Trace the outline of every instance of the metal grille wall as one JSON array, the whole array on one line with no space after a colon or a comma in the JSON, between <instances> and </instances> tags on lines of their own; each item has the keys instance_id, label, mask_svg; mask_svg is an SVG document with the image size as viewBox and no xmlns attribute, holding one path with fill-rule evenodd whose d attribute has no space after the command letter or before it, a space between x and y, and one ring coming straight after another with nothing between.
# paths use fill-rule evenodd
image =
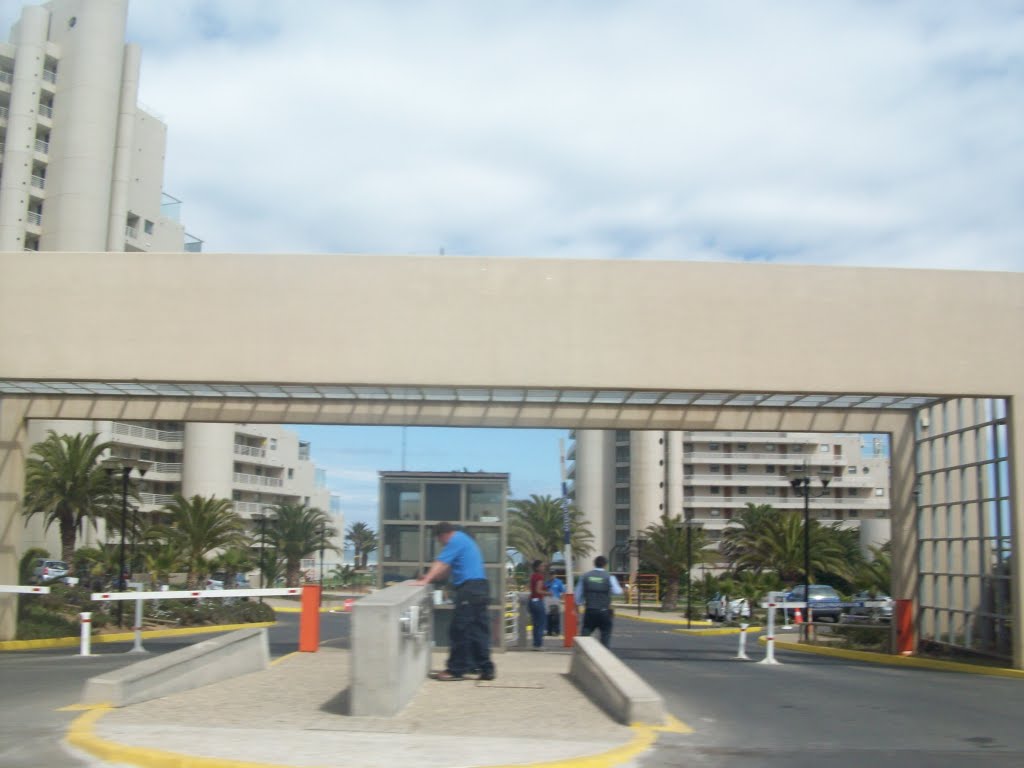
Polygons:
<instances>
[{"instance_id":1,"label":"metal grille wall","mask_svg":"<svg viewBox=\"0 0 1024 768\"><path fill-rule=\"evenodd\" d=\"M918 625L922 644L1012 660L1012 607L1010 599L1013 514L1008 459L1007 401L1002 399L959 399L938 403L918 411L916 444L917 482L915 490L919 547L919 588Z\"/></svg>"}]
</instances>

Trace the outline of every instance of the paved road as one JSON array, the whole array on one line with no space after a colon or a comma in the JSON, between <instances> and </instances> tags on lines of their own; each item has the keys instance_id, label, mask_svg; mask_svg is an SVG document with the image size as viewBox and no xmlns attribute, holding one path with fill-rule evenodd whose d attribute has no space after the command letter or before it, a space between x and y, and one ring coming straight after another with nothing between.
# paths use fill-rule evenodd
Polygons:
<instances>
[{"instance_id":1,"label":"paved road","mask_svg":"<svg viewBox=\"0 0 1024 768\"><path fill-rule=\"evenodd\" d=\"M93 645L94 656L80 658L72 648L4 652L0 654L0 685L7 701L0 719L0 765L4 768L38 768L44 766L78 767L89 765L69 756L60 743L70 723L80 712L57 710L78 702L83 685L88 678L116 669L139 660L139 655L127 653L133 646L129 643ZM298 634L298 614L279 613L277 625L268 630L271 656L278 657L297 650ZM347 647L350 619L348 614L321 614L321 642L336 647ZM211 636L190 635L144 641L147 654L167 653Z\"/></svg>"},{"instance_id":2,"label":"paved road","mask_svg":"<svg viewBox=\"0 0 1024 768\"><path fill-rule=\"evenodd\" d=\"M881 666L797 653L778 653L779 667L734 660L738 645L735 637L689 637L662 626L623 619L617 621L613 647L618 656L661 693L670 712L694 729L693 735L662 734L655 749L638 762L644 768L685 765L695 768L864 768L911 768L1024 767L1024 730L1017 720L1024 707L1024 683L1020 680ZM750 642L748 655L757 660L764 656L763 647Z\"/></svg>"}]
</instances>

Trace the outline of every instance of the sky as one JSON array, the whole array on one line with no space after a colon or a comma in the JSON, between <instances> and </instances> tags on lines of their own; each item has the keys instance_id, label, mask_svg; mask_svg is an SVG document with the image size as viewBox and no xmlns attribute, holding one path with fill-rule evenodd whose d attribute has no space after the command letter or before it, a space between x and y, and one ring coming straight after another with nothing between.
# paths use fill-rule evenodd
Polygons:
<instances>
[{"instance_id":1,"label":"sky","mask_svg":"<svg viewBox=\"0 0 1024 768\"><path fill-rule=\"evenodd\" d=\"M140 102L168 125L165 191L184 201L181 219L209 252L296 252L603 259L707 260L1020 271L1024 261L1024 1L940 2L933 0L688 0L475 2L307 0L132 0L127 37L143 47ZM559 493L558 433L407 429L407 469L442 470L466 467L511 472L514 495ZM376 470L401 468L401 429L301 428L351 521L375 522ZM8 29L22 3L1 1L0 28Z\"/></svg>"}]
</instances>

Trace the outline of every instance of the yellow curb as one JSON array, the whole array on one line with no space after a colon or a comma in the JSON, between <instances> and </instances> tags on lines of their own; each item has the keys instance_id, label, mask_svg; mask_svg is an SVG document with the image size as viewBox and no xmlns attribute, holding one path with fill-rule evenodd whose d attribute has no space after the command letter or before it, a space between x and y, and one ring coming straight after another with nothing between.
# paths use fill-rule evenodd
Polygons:
<instances>
[{"instance_id":1,"label":"yellow curb","mask_svg":"<svg viewBox=\"0 0 1024 768\"><path fill-rule=\"evenodd\" d=\"M94 727L96 722L109 711L110 707L98 707L81 715L72 722L66 736L66 741L71 745L93 756L110 763L138 765L147 768L286 768L272 764L201 757L121 744L103 739L95 734Z\"/></svg>"},{"instance_id":2,"label":"yellow curb","mask_svg":"<svg viewBox=\"0 0 1024 768\"><path fill-rule=\"evenodd\" d=\"M1024 679L1024 670L996 667L990 667L959 662L952 662L920 657L883 654L872 652L818 646L775 640L776 648L886 665L1002 677ZM766 638L760 637L759 642L766 643Z\"/></svg>"},{"instance_id":3,"label":"yellow curb","mask_svg":"<svg viewBox=\"0 0 1024 768\"><path fill-rule=\"evenodd\" d=\"M272 610L276 612L287 613L295 613L297 614L302 612L302 608L285 606L279 607L271 606ZM335 609L333 609L326 607L320 607L318 610L319 613L328 613Z\"/></svg>"},{"instance_id":4,"label":"yellow curb","mask_svg":"<svg viewBox=\"0 0 1024 768\"><path fill-rule=\"evenodd\" d=\"M296 651L284 655L275 659L271 661L269 666L274 666L294 656L298 656L301 652Z\"/></svg>"},{"instance_id":5,"label":"yellow curb","mask_svg":"<svg viewBox=\"0 0 1024 768\"><path fill-rule=\"evenodd\" d=\"M146 768L286 768L274 764L201 757L121 744L101 738L95 734L95 725L111 708L105 705L94 705L72 722L65 738L70 745L106 762L142 766ZM517 763L488 768L614 768L634 759L651 748L657 739L658 733L692 733L694 729L669 714L664 725L636 723L630 725L634 737L626 744L596 755L530 764Z\"/></svg>"},{"instance_id":6,"label":"yellow curb","mask_svg":"<svg viewBox=\"0 0 1024 768\"><path fill-rule=\"evenodd\" d=\"M702 629L689 630L687 629L676 629L675 632L690 636L716 636L735 635L740 634L742 630L738 628ZM747 628L746 633L762 632L764 627L752 625Z\"/></svg>"},{"instance_id":7,"label":"yellow curb","mask_svg":"<svg viewBox=\"0 0 1024 768\"><path fill-rule=\"evenodd\" d=\"M643 616L637 616L634 614L627 614L616 610L615 619L624 618L639 621L644 621L653 623L676 624L686 624L687 620L684 618L675 619ZM690 625L707 626L714 626L716 623L705 620L691 620Z\"/></svg>"},{"instance_id":8,"label":"yellow curb","mask_svg":"<svg viewBox=\"0 0 1024 768\"><path fill-rule=\"evenodd\" d=\"M240 629L268 627L275 626L277 622L256 622L254 623L174 628L142 631L142 640L217 632L234 631ZM76 647L80 645L80 637L48 638L47 639L0 641L0 651ZM135 632L93 635L90 640L90 644L96 644L134 641Z\"/></svg>"}]
</instances>

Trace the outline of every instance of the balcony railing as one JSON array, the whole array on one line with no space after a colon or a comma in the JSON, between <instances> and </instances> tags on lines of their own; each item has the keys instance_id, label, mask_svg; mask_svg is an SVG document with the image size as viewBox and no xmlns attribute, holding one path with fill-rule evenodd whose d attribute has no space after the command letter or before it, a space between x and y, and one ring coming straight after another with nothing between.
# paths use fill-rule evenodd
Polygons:
<instances>
[{"instance_id":1,"label":"balcony railing","mask_svg":"<svg viewBox=\"0 0 1024 768\"><path fill-rule=\"evenodd\" d=\"M8 109L9 108L0 106L0 118L7 118L8 116Z\"/></svg>"},{"instance_id":2,"label":"balcony railing","mask_svg":"<svg viewBox=\"0 0 1024 768\"><path fill-rule=\"evenodd\" d=\"M29 211L27 215L28 223L38 226L41 225L42 214L38 212Z\"/></svg>"},{"instance_id":3,"label":"balcony railing","mask_svg":"<svg viewBox=\"0 0 1024 768\"><path fill-rule=\"evenodd\" d=\"M53 110L51 106L44 104L39 104L38 111L39 109L39 115L46 118L52 118L53 114Z\"/></svg>"},{"instance_id":4,"label":"balcony railing","mask_svg":"<svg viewBox=\"0 0 1024 768\"><path fill-rule=\"evenodd\" d=\"M180 474L182 470L183 464L179 462L156 462L149 467L151 472L167 474Z\"/></svg>"},{"instance_id":5,"label":"balcony railing","mask_svg":"<svg viewBox=\"0 0 1024 768\"><path fill-rule=\"evenodd\" d=\"M774 508L803 508L803 498L798 496L783 497L765 496L757 494L751 494L746 496L736 495L732 496L714 495L686 496L683 500L684 507L700 504L706 506L743 507L749 502L770 504ZM852 507L876 509L889 507L887 497L822 497L812 500L810 506L812 510L839 507Z\"/></svg>"},{"instance_id":6,"label":"balcony railing","mask_svg":"<svg viewBox=\"0 0 1024 768\"><path fill-rule=\"evenodd\" d=\"M31 175L31 186L40 189L45 189L46 183L46 178L36 175Z\"/></svg>"},{"instance_id":7,"label":"balcony railing","mask_svg":"<svg viewBox=\"0 0 1024 768\"><path fill-rule=\"evenodd\" d=\"M0 83L5 83L9 84L13 82L13 74L4 70L0 70Z\"/></svg>"},{"instance_id":8,"label":"balcony railing","mask_svg":"<svg viewBox=\"0 0 1024 768\"><path fill-rule=\"evenodd\" d=\"M145 506L162 506L171 503L175 497L171 494L158 494L143 492L139 494L140 502Z\"/></svg>"},{"instance_id":9,"label":"balcony railing","mask_svg":"<svg viewBox=\"0 0 1024 768\"><path fill-rule=\"evenodd\" d=\"M158 430L146 427L130 424L115 422L112 428L113 435L124 435L132 437L163 442L173 442L180 443L183 439L183 431L178 431Z\"/></svg>"},{"instance_id":10,"label":"balcony railing","mask_svg":"<svg viewBox=\"0 0 1024 768\"><path fill-rule=\"evenodd\" d=\"M281 478L242 473L234 473L233 478L235 483L273 487L280 487L284 484Z\"/></svg>"},{"instance_id":11,"label":"balcony railing","mask_svg":"<svg viewBox=\"0 0 1024 768\"><path fill-rule=\"evenodd\" d=\"M831 454L811 453L744 452L698 451L692 451L684 454L685 461L698 460L714 462L721 459L742 462L748 459L752 461L761 461L771 463L795 463L806 462L811 466L827 466L844 465L848 462L842 457Z\"/></svg>"},{"instance_id":12,"label":"balcony railing","mask_svg":"<svg viewBox=\"0 0 1024 768\"><path fill-rule=\"evenodd\" d=\"M51 70L43 70L43 80L52 84L56 84L57 75L55 71Z\"/></svg>"},{"instance_id":13,"label":"balcony railing","mask_svg":"<svg viewBox=\"0 0 1024 768\"><path fill-rule=\"evenodd\" d=\"M239 455L256 457L259 458L266 458L266 449L259 447L249 446L242 444L234 444L234 452Z\"/></svg>"},{"instance_id":14,"label":"balcony railing","mask_svg":"<svg viewBox=\"0 0 1024 768\"><path fill-rule=\"evenodd\" d=\"M46 141L40 139L36 139L34 145L35 151L43 154L47 154L49 150L49 143Z\"/></svg>"},{"instance_id":15,"label":"balcony railing","mask_svg":"<svg viewBox=\"0 0 1024 768\"><path fill-rule=\"evenodd\" d=\"M125 230L125 236L130 239L137 239L138 235L138 227L126 225Z\"/></svg>"}]
</instances>

